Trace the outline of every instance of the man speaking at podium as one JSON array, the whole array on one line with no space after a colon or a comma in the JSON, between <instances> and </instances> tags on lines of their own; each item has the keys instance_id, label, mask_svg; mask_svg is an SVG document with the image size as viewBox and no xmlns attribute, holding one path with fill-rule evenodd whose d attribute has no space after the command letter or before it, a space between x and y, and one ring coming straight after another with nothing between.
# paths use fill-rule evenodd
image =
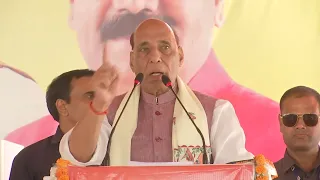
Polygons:
<instances>
[{"instance_id":1,"label":"man speaking at podium","mask_svg":"<svg viewBox=\"0 0 320 180\"><path fill-rule=\"evenodd\" d=\"M115 97L117 92L118 84L118 70L104 58L103 65L97 70L92 79L96 98L87 107L91 109L78 123L72 130L65 134L60 143L60 151L62 158L69 160L72 164L80 166L97 165L116 165L123 166L128 165L130 161L149 162L192 162L202 164L212 163L221 164L228 162L254 158L245 148L245 136L242 128L239 123L233 107L228 101L215 99L191 90L178 76L178 72L184 61L184 54L182 49L179 45L179 40L170 26L162 21L155 19L148 19L140 24L132 36L130 41L132 48L130 55L130 67L137 76L133 90L127 94ZM113 124L114 132L112 132L110 124ZM109 122L105 121L106 114ZM112 138L108 145L109 137ZM204 146L207 151L202 151Z\"/></svg>"}]
</instances>

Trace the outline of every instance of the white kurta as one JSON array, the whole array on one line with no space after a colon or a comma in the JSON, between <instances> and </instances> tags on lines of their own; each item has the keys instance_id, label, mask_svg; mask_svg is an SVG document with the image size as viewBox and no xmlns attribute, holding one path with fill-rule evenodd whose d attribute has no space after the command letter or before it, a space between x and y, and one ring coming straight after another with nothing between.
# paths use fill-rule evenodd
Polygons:
<instances>
[{"instance_id":1,"label":"white kurta","mask_svg":"<svg viewBox=\"0 0 320 180\"><path fill-rule=\"evenodd\" d=\"M235 111L231 103L225 100L217 100L214 110L213 115L213 121L211 129L210 140L211 146L215 164L224 164L229 162L248 159L252 159L254 157L252 153L248 152L245 147L245 135L243 130L235 113ZM63 137L60 143L60 151L62 158L68 160L73 164L79 166L100 165L105 157L109 135L111 131L111 126L106 119L103 123L101 130L96 150L91 160L85 163L80 162L75 159L71 153L69 149L69 139L72 129L67 133Z\"/></svg>"}]
</instances>

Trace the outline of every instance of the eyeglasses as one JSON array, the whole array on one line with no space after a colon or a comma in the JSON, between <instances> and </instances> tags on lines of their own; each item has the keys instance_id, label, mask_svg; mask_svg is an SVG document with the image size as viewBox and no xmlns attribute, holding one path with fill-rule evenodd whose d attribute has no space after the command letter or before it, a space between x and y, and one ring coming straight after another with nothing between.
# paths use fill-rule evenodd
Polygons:
<instances>
[{"instance_id":1,"label":"eyeglasses","mask_svg":"<svg viewBox=\"0 0 320 180\"><path fill-rule=\"evenodd\" d=\"M302 118L306 126L312 127L317 125L318 124L319 116L318 114L284 114L280 116L284 125L288 127L294 127L297 123L299 119L299 117Z\"/></svg>"}]
</instances>

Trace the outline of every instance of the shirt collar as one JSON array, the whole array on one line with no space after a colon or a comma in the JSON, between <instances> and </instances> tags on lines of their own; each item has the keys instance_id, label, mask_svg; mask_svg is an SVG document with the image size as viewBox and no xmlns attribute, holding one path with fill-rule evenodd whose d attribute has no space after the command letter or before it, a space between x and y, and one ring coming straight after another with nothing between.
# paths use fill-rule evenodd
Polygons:
<instances>
[{"instance_id":1,"label":"shirt collar","mask_svg":"<svg viewBox=\"0 0 320 180\"><path fill-rule=\"evenodd\" d=\"M287 150L286 149L284 156L282 164L283 170L283 174L289 172L289 171L293 171L296 165L296 163L294 159L289 155ZM319 167L320 165L320 149L318 152L318 156L316 161L315 168Z\"/></svg>"},{"instance_id":2,"label":"shirt collar","mask_svg":"<svg viewBox=\"0 0 320 180\"><path fill-rule=\"evenodd\" d=\"M293 166L294 168L295 163L294 159L289 155L287 150L286 149L284 156L282 166L283 166L283 170L284 172L282 173L285 173L289 171L292 171Z\"/></svg>"},{"instance_id":3,"label":"shirt collar","mask_svg":"<svg viewBox=\"0 0 320 180\"><path fill-rule=\"evenodd\" d=\"M173 91L169 90L163 94L160 95L156 97L156 96L149 94L141 90L141 96L143 101L149 104L157 105L158 104L164 104L172 101L175 100L176 97L175 96L172 92ZM178 90L177 84L174 88L174 90L177 94Z\"/></svg>"},{"instance_id":4,"label":"shirt collar","mask_svg":"<svg viewBox=\"0 0 320 180\"><path fill-rule=\"evenodd\" d=\"M61 130L60 127L61 126L58 126L56 132L53 136L51 140L52 145L53 144L60 143L61 140L64 134Z\"/></svg>"}]
</instances>

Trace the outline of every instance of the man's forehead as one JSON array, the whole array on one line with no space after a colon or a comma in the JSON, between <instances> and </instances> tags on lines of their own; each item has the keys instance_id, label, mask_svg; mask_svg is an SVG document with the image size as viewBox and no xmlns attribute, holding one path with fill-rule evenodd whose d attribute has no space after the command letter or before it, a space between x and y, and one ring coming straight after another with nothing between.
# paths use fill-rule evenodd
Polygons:
<instances>
[{"instance_id":1,"label":"man's forehead","mask_svg":"<svg viewBox=\"0 0 320 180\"><path fill-rule=\"evenodd\" d=\"M169 43L175 40L175 38L174 34L169 31L163 30L156 30L154 31L148 30L144 31L136 31L134 35L135 42L138 44L142 43L146 44L147 43L152 43L156 42L157 43L161 42L165 42Z\"/></svg>"},{"instance_id":2,"label":"man's forehead","mask_svg":"<svg viewBox=\"0 0 320 180\"><path fill-rule=\"evenodd\" d=\"M294 104L298 105L301 104L306 104L304 105L308 104L312 105L317 104L317 101L315 97L311 96L308 96L294 95L290 97L289 97L283 101L289 105L291 104L295 105Z\"/></svg>"},{"instance_id":3,"label":"man's forehead","mask_svg":"<svg viewBox=\"0 0 320 180\"><path fill-rule=\"evenodd\" d=\"M146 35L136 36L135 39L136 43L139 44L144 43L142 44L158 43L171 43L174 39L174 37L167 35L149 34L151 35Z\"/></svg>"},{"instance_id":4,"label":"man's forehead","mask_svg":"<svg viewBox=\"0 0 320 180\"><path fill-rule=\"evenodd\" d=\"M91 86L90 81L92 77L88 76L84 76L86 77L77 78L73 78L72 82L71 83L71 91L75 93L80 93L91 90L92 89Z\"/></svg>"},{"instance_id":5,"label":"man's forehead","mask_svg":"<svg viewBox=\"0 0 320 180\"><path fill-rule=\"evenodd\" d=\"M314 110L319 109L319 105L315 98L312 96L294 97L294 96L289 98L285 100L284 99L283 106L284 104L283 109L285 111L291 110L290 111L295 111ZM298 113L297 111L296 113Z\"/></svg>"}]
</instances>

